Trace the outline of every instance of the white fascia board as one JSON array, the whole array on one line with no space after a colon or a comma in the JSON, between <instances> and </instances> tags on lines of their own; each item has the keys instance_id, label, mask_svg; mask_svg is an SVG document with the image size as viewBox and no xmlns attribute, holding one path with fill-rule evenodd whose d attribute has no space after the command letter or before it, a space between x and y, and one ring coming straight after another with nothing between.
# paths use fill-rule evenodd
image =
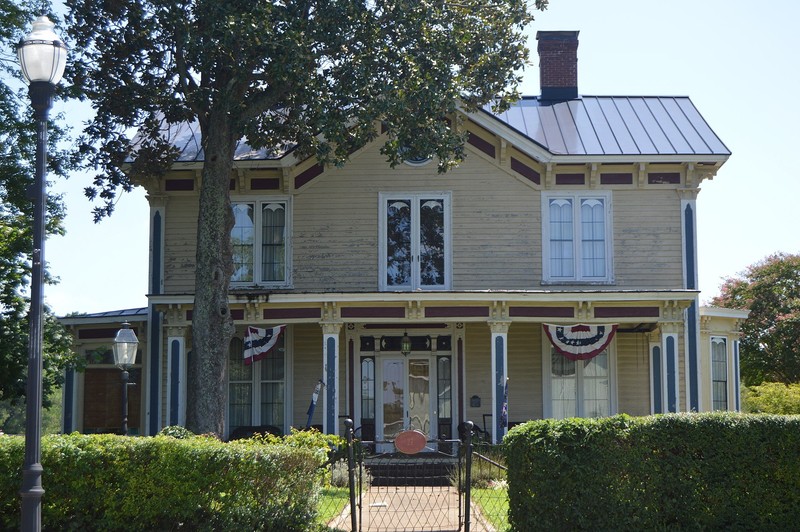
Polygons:
<instances>
[{"instance_id":1,"label":"white fascia board","mask_svg":"<svg viewBox=\"0 0 800 532\"><path fill-rule=\"evenodd\" d=\"M542 303L575 301L600 302L648 302L683 301L691 303L700 292L696 290L629 291L602 291L598 290L576 291L517 291L488 290L478 291L371 292L345 293L320 292L302 293L229 293L229 303L317 303L321 302L344 303L352 302L363 303L387 303L411 301L452 303L478 301L483 302L503 301L523 303L527 302ZM149 297L149 303L159 305L182 305L194 306L194 295L158 295Z\"/></svg>"},{"instance_id":2,"label":"white fascia board","mask_svg":"<svg viewBox=\"0 0 800 532\"><path fill-rule=\"evenodd\" d=\"M742 319L747 319L750 313L750 310L742 309L733 309L709 306L700 306L700 316L706 316L723 318Z\"/></svg>"}]
</instances>

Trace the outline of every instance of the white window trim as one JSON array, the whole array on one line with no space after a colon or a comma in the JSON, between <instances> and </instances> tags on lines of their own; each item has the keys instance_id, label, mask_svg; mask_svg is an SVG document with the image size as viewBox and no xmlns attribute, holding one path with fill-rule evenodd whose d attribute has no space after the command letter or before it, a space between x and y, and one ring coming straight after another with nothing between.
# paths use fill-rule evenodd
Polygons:
<instances>
[{"instance_id":1,"label":"white window trim","mask_svg":"<svg viewBox=\"0 0 800 532\"><path fill-rule=\"evenodd\" d=\"M542 367L543 419L553 418L552 399L551 371L552 367L551 352L553 346L543 333L542 338ZM615 415L618 411L618 394L616 373L617 361L616 338L614 338L607 348L608 354L609 400L609 416Z\"/></svg>"},{"instance_id":2,"label":"white window trim","mask_svg":"<svg viewBox=\"0 0 800 532\"><path fill-rule=\"evenodd\" d=\"M452 210L453 210L451 193L446 191L400 191L396 192L379 192L379 199L378 223L379 229L379 291L432 290L450 290L452 281ZM387 227L386 220L387 214L386 203L387 199L410 199L413 207L421 197L436 199L443 198L445 203L444 222L445 264L444 271L444 284L436 286L420 286L419 275L419 268L412 267L412 282L409 288L388 285L386 281L387 269L387 240L386 235ZM419 256L419 223L418 218L416 222L412 222L412 255Z\"/></svg>"},{"instance_id":3,"label":"white window trim","mask_svg":"<svg viewBox=\"0 0 800 532\"><path fill-rule=\"evenodd\" d=\"M293 385L294 378L293 371L293 360L291 347L293 343L292 327L288 326L283 330L284 352L284 424L281 428L284 434L289 434L290 428L293 424ZM260 425L261 386L259 361L255 361L251 377L252 388L251 423L255 426ZM225 394L225 431L226 437L230 435L230 372L226 370ZM244 336L240 337L244 342Z\"/></svg>"},{"instance_id":4,"label":"white window trim","mask_svg":"<svg viewBox=\"0 0 800 532\"><path fill-rule=\"evenodd\" d=\"M726 411L732 410L732 403L733 393L731 387L733 370L731 343L725 335L712 335L709 339L709 389L709 401L710 411L715 411L714 404L714 364L713 351L715 341L722 341L725 346L725 360L726 364L725 373L726 380L725 384L726 394Z\"/></svg>"},{"instance_id":5,"label":"white window trim","mask_svg":"<svg viewBox=\"0 0 800 532\"><path fill-rule=\"evenodd\" d=\"M588 284L614 284L613 224L612 191L587 191L577 192L555 191L543 191L541 203L542 221L542 266L543 284L583 283ZM602 277L585 277L581 273L580 227L581 223L580 212L580 200L592 198L603 198L605 208L605 231L606 275ZM558 277L554 279L550 272L550 227L549 210L550 200L558 198L569 199L573 202L573 209L578 215L574 217L573 238L574 267L575 275L571 278Z\"/></svg>"},{"instance_id":6,"label":"white window trim","mask_svg":"<svg viewBox=\"0 0 800 532\"><path fill-rule=\"evenodd\" d=\"M231 196L231 204L248 203L254 204L255 226L253 258L254 262L253 266L254 276L253 282L230 282L231 289L253 286L258 286L280 288L289 288L293 287L292 270L292 239L293 231L292 226L293 214L291 197L284 195L260 196L256 197L242 196ZM260 281L261 276L261 205L271 202L283 202L286 206L286 224L285 229L286 233L285 248L285 280L276 282Z\"/></svg>"}]
</instances>

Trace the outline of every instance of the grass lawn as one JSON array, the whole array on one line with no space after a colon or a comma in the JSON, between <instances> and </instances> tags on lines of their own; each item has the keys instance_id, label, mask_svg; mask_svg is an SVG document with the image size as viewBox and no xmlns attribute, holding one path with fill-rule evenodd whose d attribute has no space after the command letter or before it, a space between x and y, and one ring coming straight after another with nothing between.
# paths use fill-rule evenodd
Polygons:
<instances>
[{"instance_id":1,"label":"grass lawn","mask_svg":"<svg viewBox=\"0 0 800 532\"><path fill-rule=\"evenodd\" d=\"M341 488L331 487L322 489L322 495L320 501L320 512L318 518L319 524L326 524L334 518L341 514L347 504L349 504L349 490L346 486Z\"/></svg>"},{"instance_id":2,"label":"grass lawn","mask_svg":"<svg viewBox=\"0 0 800 532\"><path fill-rule=\"evenodd\" d=\"M487 489L472 488L471 493L471 501L479 506L483 515L494 527L498 531L503 531L508 530L509 526L508 519L508 510L509 506L507 489L497 489L485 488Z\"/></svg>"}]
</instances>

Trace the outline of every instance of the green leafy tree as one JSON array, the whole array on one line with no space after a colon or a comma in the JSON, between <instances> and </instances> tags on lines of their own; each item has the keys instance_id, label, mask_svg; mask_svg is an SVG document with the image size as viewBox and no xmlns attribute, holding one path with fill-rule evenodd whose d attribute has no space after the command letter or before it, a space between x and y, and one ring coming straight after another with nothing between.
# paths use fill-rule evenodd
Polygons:
<instances>
[{"instance_id":1,"label":"green leafy tree","mask_svg":"<svg viewBox=\"0 0 800 532\"><path fill-rule=\"evenodd\" d=\"M743 411L750 413L760 413L782 415L800 415L800 383L793 384L773 383L765 383L761 385L743 388Z\"/></svg>"},{"instance_id":2,"label":"green leafy tree","mask_svg":"<svg viewBox=\"0 0 800 532\"><path fill-rule=\"evenodd\" d=\"M174 160L175 149L163 133L165 125L196 121L201 132L204 161L200 190L192 338L192 360L188 369L187 425L192 431L221 433L224 425L225 363L233 326L229 310L228 287L233 268L230 235L233 224L229 191L235 145L244 137L252 148L282 151L293 148L298 156L315 156L322 162L342 165L353 151L387 131L389 140L381 147L391 165L406 157L436 157L441 172L458 163L464 157L464 139L456 113L457 105L471 111L491 102L501 110L517 95L516 86L527 57L524 29L533 16L526 0L465 0L437 2L414 0L246 0L66 0L73 57L67 73L76 96L90 99L96 111L81 148L89 164L101 170L87 194L105 202L95 210L96 218L111 213L117 192L145 179L159 179ZM127 135L132 127L139 131L135 145ZM534 8L545 9L548 0L534 0Z\"/></svg>"},{"instance_id":3,"label":"green leafy tree","mask_svg":"<svg viewBox=\"0 0 800 532\"><path fill-rule=\"evenodd\" d=\"M711 301L713 305L722 307L748 309L751 313L742 326L742 336L740 352L742 378L746 386L760 385L765 382L800 383L800 255L776 253L750 266L738 276L726 279L721 286L720 294Z\"/></svg>"},{"instance_id":4,"label":"green leafy tree","mask_svg":"<svg viewBox=\"0 0 800 532\"><path fill-rule=\"evenodd\" d=\"M49 12L48 3L0 0L0 400L12 405L22 400L26 391L27 356L30 326L28 318L34 206L27 189L33 185L37 135L26 84L22 81L14 46L29 29L35 14ZM71 338L49 311L45 308L43 355L43 398L46 406L53 389L60 386L64 365L71 362ZM67 155L56 148L65 133L54 124L49 125L49 172L63 178L69 168ZM48 197L46 231L48 235L62 234L63 204L59 196ZM46 275L46 282L53 282L50 277Z\"/></svg>"}]
</instances>

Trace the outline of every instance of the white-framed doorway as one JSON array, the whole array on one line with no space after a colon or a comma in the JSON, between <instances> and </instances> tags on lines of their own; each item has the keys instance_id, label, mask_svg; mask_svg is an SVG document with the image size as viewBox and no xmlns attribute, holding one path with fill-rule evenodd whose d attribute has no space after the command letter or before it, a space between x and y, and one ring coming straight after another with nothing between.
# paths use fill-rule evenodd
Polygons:
<instances>
[{"instance_id":1,"label":"white-framed doorway","mask_svg":"<svg viewBox=\"0 0 800 532\"><path fill-rule=\"evenodd\" d=\"M404 356L399 350L399 341L405 331L396 328L385 331L369 331L369 336L361 338L361 342L355 342L362 347L356 350L354 364L354 417L359 438L365 441L385 442L378 444L378 452L393 452L393 440L402 430L420 430L430 442L439 439L451 439L455 431L457 370L451 347L451 333L440 330L434 332L418 329L408 333L412 340L412 351Z\"/></svg>"}]
</instances>

